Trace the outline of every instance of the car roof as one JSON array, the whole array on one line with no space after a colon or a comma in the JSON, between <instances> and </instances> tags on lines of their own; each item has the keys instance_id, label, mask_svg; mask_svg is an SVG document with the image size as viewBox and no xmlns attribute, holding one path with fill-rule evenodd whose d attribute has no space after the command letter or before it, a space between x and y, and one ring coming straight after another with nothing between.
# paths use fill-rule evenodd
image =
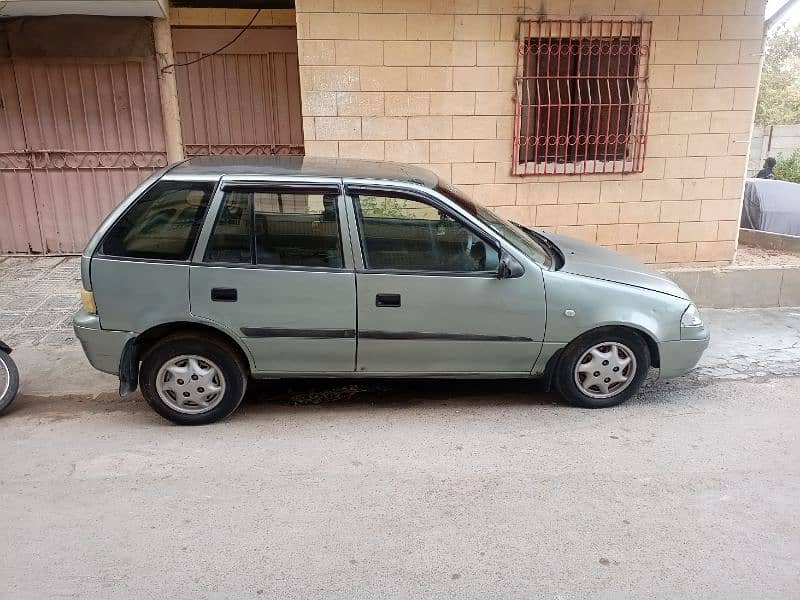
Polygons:
<instances>
[{"instance_id":1,"label":"car roof","mask_svg":"<svg viewBox=\"0 0 800 600\"><path fill-rule=\"evenodd\" d=\"M437 175L425 169L405 164L389 162L346 159L336 159L301 156L204 156L194 157L177 164L169 170L169 175L194 176L247 176L270 175L268 176L358 178L412 183L431 188L437 187L438 179Z\"/></svg>"},{"instance_id":2,"label":"car roof","mask_svg":"<svg viewBox=\"0 0 800 600\"><path fill-rule=\"evenodd\" d=\"M788 190L794 188L796 189L800 184L786 180L757 178L746 178L746 183L760 187L771 188L769 187L777 188L782 187Z\"/></svg>"}]
</instances>

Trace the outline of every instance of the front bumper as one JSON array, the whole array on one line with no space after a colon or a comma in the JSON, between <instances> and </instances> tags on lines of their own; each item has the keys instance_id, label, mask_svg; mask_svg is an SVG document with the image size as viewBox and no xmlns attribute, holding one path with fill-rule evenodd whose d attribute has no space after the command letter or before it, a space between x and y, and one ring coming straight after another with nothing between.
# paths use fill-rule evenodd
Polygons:
<instances>
[{"instance_id":1,"label":"front bumper","mask_svg":"<svg viewBox=\"0 0 800 600\"><path fill-rule=\"evenodd\" d=\"M134 333L122 331L104 330L100 327L99 317L81 310L74 316L73 325L76 336L79 340L86 356L93 367L98 370L115 375L119 375L120 361L125 346L129 340L135 337Z\"/></svg>"},{"instance_id":2,"label":"front bumper","mask_svg":"<svg viewBox=\"0 0 800 600\"><path fill-rule=\"evenodd\" d=\"M677 341L662 342L659 346L659 358L660 362L659 373L659 379L669 378L685 374L696 366L710 342L710 336L699 339L685 339Z\"/></svg>"}]
</instances>

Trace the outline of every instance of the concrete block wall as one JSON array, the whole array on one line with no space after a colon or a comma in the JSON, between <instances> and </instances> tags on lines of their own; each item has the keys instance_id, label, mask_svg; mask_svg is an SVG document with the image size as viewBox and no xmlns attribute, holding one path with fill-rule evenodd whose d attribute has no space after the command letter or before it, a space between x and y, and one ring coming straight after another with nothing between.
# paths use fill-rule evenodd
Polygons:
<instances>
[{"instance_id":1,"label":"concrete block wall","mask_svg":"<svg viewBox=\"0 0 800 600\"><path fill-rule=\"evenodd\" d=\"M758 0L372 0L296 0L306 152L311 155L391 160L424 165L469 192L480 202L515 220L613 247L649 263L664 265L701 263L707 265L728 264L734 257L741 194L761 57L764 3ZM511 175L518 16L534 17L542 13L551 18L645 18L653 21L653 46L649 63L652 100L645 172L640 174L521 177Z\"/></svg>"},{"instance_id":2,"label":"concrete block wall","mask_svg":"<svg viewBox=\"0 0 800 600\"><path fill-rule=\"evenodd\" d=\"M668 269L664 273L686 291L698 306L714 308L758 308L783 307L800 307L800 268L788 267L734 267L728 268Z\"/></svg>"}]
</instances>

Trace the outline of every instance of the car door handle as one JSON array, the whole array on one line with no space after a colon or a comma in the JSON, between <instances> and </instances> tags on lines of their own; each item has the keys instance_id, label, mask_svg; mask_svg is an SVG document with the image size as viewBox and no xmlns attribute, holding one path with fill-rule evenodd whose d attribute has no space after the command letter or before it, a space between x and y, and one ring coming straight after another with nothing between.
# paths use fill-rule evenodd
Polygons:
<instances>
[{"instance_id":1,"label":"car door handle","mask_svg":"<svg viewBox=\"0 0 800 600\"><path fill-rule=\"evenodd\" d=\"M211 288L211 300L217 302L236 302L238 299L238 294L237 289L233 288Z\"/></svg>"},{"instance_id":2,"label":"car door handle","mask_svg":"<svg viewBox=\"0 0 800 600\"><path fill-rule=\"evenodd\" d=\"M401 294L377 294L376 296L375 303L377 307L401 307Z\"/></svg>"}]
</instances>

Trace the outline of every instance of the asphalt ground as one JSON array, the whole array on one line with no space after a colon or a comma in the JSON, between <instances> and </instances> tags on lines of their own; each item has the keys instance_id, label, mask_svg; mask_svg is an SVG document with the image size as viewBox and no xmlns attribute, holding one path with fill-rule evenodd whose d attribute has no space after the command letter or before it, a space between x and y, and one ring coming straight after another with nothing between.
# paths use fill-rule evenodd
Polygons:
<instances>
[{"instance_id":1,"label":"asphalt ground","mask_svg":"<svg viewBox=\"0 0 800 600\"><path fill-rule=\"evenodd\" d=\"M649 381L642 393L624 406L594 411L569 408L531 382L449 381L286 381L253 385L241 409L230 419L209 427L179 428L155 415L138 394L121 400L115 393L115 380L91 370L60 316L70 283L54 288L41 273L25 284L44 293L36 306L14 304L16 296L0 293L0 315L17 310L34 325L26 332L14 318L12 335L22 377L22 394L0 420L0 597L17 599L388 598L797 598L800 590L800 334L800 310L704 311L713 331L712 344L696 371L672 381ZM67 280L75 274L69 262L53 265Z\"/></svg>"}]
</instances>

